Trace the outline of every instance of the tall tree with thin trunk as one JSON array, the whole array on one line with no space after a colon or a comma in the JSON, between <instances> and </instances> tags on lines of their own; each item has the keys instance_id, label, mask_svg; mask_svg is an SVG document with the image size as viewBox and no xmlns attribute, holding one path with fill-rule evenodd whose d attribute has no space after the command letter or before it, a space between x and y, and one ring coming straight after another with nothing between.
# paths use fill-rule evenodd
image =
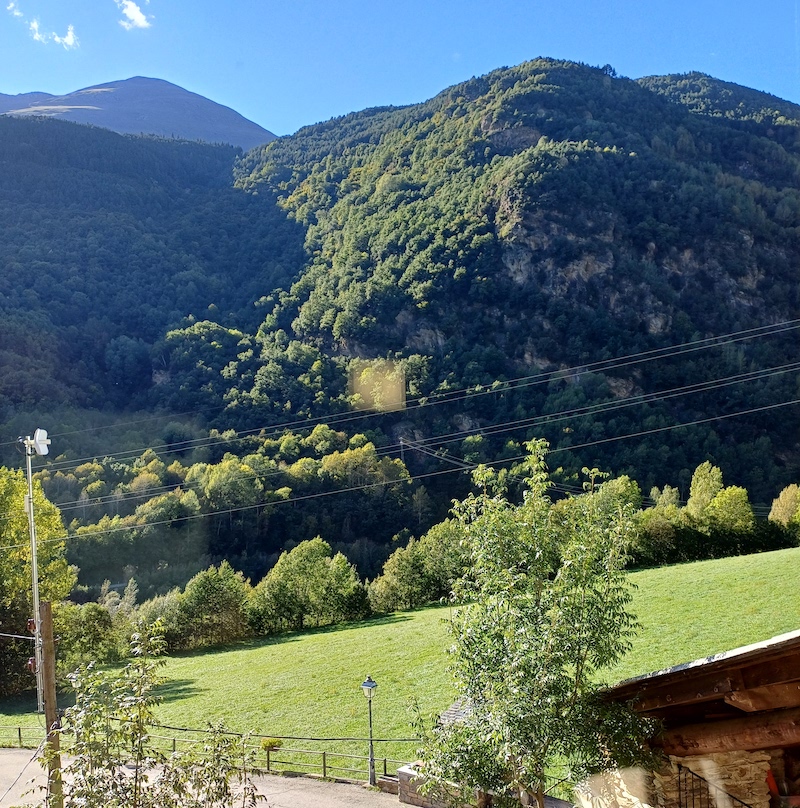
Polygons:
<instances>
[{"instance_id":1,"label":"tall tree with thin trunk","mask_svg":"<svg viewBox=\"0 0 800 808\"><path fill-rule=\"evenodd\" d=\"M529 473L524 501L517 506L508 501L497 474L482 467L475 472L475 481L483 490L458 504L453 511L471 548L471 572L460 581L454 594L461 605L452 619L451 667L464 710L458 720L437 726L427 734L428 744L423 756L425 773L440 788L456 782L459 799L476 790L493 792L496 802L515 800L542 805L552 776L580 777L631 762L641 754L643 727L636 714L622 706L605 703L601 693L601 673L625 654L636 625L628 609L632 595L624 572L625 550L633 536L632 508L621 496L604 496L605 483L554 507L547 494L546 442L530 442Z\"/></svg>"}]
</instances>

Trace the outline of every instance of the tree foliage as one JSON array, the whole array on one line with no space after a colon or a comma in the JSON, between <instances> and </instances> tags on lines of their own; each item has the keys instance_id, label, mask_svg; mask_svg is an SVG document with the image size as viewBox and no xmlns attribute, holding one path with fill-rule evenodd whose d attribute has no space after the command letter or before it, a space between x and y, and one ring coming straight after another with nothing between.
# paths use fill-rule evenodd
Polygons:
<instances>
[{"instance_id":1,"label":"tree foliage","mask_svg":"<svg viewBox=\"0 0 800 808\"><path fill-rule=\"evenodd\" d=\"M601 698L599 676L626 652L636 624L628 609L631 597L624 573L625 554L635 532L630 506L601 496L602 488L570 499L565 506L555 510L547 494L548 479L544 463L546 443L530 443L529 475L522 504L510 504L496 475L484 468L476 471L475 482L483 491L457 504L453 512L471 543L470 570L455 589L460 606L452 621L451 667L464 710L463 718L433 729L423 760L425 774L438 784L456 783L469 792L477 788L511 800L534 796L541 808L553 768L564 763L577 776L630 763L640 753L643 726L629 709L605 703Z\"/></svg>"},{"instance_id":2,"label":"tree foliage","mask_svg":"<svg viewBox=\"0 0 800 808\"><path fill-rule=\"evenodd\" d=\"M75 694L75 704L65 710L62 732L71 734L69 763L63 769L64 808L159 808L170 806L177 808L232 808L233 804L254 807L259 801L248 774L253 754L245 749L241 738L226 734L221 727L211 727L205 740L191 748L169 754L159 748L150 731L158 724L154 711L159 699L155 689L163 682L157 670L165 661L159 656L162 646L157 631L150 636L138 634L133 637L131 661L121 670L99 670L91 664L82 667L70 677ZM46 749L44 761L50 756Z\"/></svg>"},{"instance_id":3,"label":"tree foliage","mask_svg":"<svg viewBox=\"0 0 800 808\"><path fill-rule=\"evenodd\" d=\"M0 468L0 510L4 514L0 534L0 625L4 634L28 635L27 621L34 616L32 599L31 548L27 515L23 504L27 491L27 481L23 472ZM65 555L64 529L58 509L45 498L40 484L34 483L34 508L37 531L37 558L40 600L57 603L68 595L75 580L74 571L69 567ZM12 693L31 684L31 677L26 668L26 661L32 654L32 645L24 641L6 639L0 642L0 694Z\"/></svg>"}]
</instances>

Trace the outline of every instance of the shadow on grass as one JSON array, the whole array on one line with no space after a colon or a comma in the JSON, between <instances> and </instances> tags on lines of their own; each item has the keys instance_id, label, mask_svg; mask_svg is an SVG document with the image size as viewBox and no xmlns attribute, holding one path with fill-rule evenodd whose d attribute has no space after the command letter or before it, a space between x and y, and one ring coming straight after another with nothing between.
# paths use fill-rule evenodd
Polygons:
<instances>
[{"instance_id":1,"label":"shadow on grass","mask_svg":"<svg viewBox=\"0 0 800 808\"><path fill-rule=\"evenodd\" d=\"M423 609L406 612L375 616L360 621L335 624L331 625L305 628L301 631L288 631L283 633L249 639L226 645L210 646L189 651L172 654L172 657L189 658L232 651L257 649L285 644L298 641L307 636L313 636L336 633L349 630L395 624L411 620L414 613Z\"/></svg>"},{"instance_id":2,"label":"shadow on grass","mask_svg":"<svg viewBox=\"0 0 800 808\"><path fill-rule=\"evenodd\" d=\"M195 680L189 679L169 679L157 688L155 692L161 703L167 703L177 701L183 699L190 698L203 692L203 688L197 688Z\"/></svg>"},{"instance_id":3,"label":"shadow on grass","mask_svg":"<svg viewBox=\"0 0 800 808\"><path fill-rule=\"evenodd\" d=\"M0 712L8 716L14 716L31 715L36 713L37 703L36 691L26 691L26 692L12 696L3 697L0 701Z\"/></svg>"},{"instance_id":4,"label":"shadow on grass","mask_svg":"<svg viewBox=\"0 0 800 808\"><path fill-rule=\"evenodd\" d=\"M0 714L10 717L37 716L37 697L35 689L15 695L5 697L0 699ZM57 694L57 710L63 710L74 705L74 693L70 690L59 690ZM4 719L0 719L1 724Z\"/></svg>"},{"instance_id":5,"label":"shadow on grass","mask_svg":"<svg viewBox=\"0 0 800 808\"><path fill-rule=\"evenodd\" d=\"M394 625L412 620L415 612L432 608L428 606L418 610L375 616L360 621L324 626L306 628L302 631L289 632L256 638L229 645L202 648L187 652L170 654L174 658L190 658L242 650L255 650L298 641L307 636L325 635L346 631ZM167 679L156 691L163 704L191 698L204 690L196 686L196 681L192 679ZM0 713L9 716L36 716L36 691L28 691L21 694L0 699ZM58 694L58 709L63 709L74 704L74 694L70 691L63 691Z\"/></svg>"}]
</instances>

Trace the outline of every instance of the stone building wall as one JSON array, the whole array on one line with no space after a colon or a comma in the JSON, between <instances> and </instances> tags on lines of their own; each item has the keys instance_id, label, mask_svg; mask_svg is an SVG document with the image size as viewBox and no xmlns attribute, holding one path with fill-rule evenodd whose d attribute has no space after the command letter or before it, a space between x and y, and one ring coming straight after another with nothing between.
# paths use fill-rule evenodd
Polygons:
<instances>
[{"instance_id":1,"label":"stone building wall","mask_svg":"<svg viewBox=\"0 0 800 808\"><path fill-rule=\"evenodd\" d=\"M401 803L416 806L420 808L451 808L451 803L443 800L438 800L429 795L421 795L418 789L424 780L414 766L406 765L398 768L398 798Z\"/></svg>"},{"instance_id":2,"label":"stone building wall","mask_svg":"<svg viewBox=\"0 0 800 808\"><path fill-rule=\"evenodd\" d=\"M739 751L710 754L705 756L677 757L670 756L669 762L654 774L653 791L654 804L660 808L678 808L678 764L683 766L752 808L769 808L770 798L767 782L767 776L772 756L768 751L750 752ZM688 794L688 804L692 804L693 795L695 805L707 805L711 808L729 808L729 806L717 806L713 799L709 802L702 786L697 785L695 795Z\"/></svg>"},{"instance_id":3,"label":"stone building wall","mask_svg":"<svg viewBox=\"0 0 800 808\"><path fill-rule=\"evenodd\" d=\"M574 799L578 808L651 808L652 776L642 768L630 768L612 771L596 775L577 785L574 791Z\"/></svg>"},{"instance_id":4,"label":"stone building wall","mask_svg":"<svg viewBox=\"0 0 800 808\"><path fill-rule=\"evenodd\" d=\"M775 753L763 752L730 752L688 757L670 757L661 768L650 776L641 770L634 769L612 772L597 776L582 784L576 791L576 803L582 808L679 808L679 764L752 808L770 808L770 797L767 781L767 772L774 763ZM684 781L689 790L684 796L683 805L698 808L736 808L736 804L722 795L710 794L706 785L689 777Z\"/></svg>"}]
</instances>

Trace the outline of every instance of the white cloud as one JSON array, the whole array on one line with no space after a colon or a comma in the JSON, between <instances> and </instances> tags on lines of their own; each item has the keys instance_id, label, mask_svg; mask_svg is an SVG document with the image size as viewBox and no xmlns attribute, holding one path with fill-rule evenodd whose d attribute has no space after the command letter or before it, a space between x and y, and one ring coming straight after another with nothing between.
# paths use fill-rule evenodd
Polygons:
<instances>
[{"instance_id":1,"label":"white cloud","mask_svg":"<svg viewBox=\"0 0 800 808\"><path fill-rule=\"evenodd\" d=\"M15 0L10 0L5 8L13 17L17 18L27 26L33 40L42 43L54 42L61 45L68 50L79 47L79 41L75 33L73 24L68 25L67 32L64 36L60 36L56 33L43 31L37 18L28 19L23 13Z\"/></svg>"},{"instance_id":2,"label":"white cloud","mask_svg":"<svg viewBox=\"0 0 800 808\"><path fill-rule=\"evenodd\" d=\"M40 32L38 20L35 19L29 22L29 29L34 40L43 43L47 42L47 37Z\"/></svg>"},{"instance_id":3,"label":"white cloud","mask_svg":"<svg viewBox=\"0 0 800 808\"><path fill-rule=\"evenodd\" d=\"M75 35L73 25L69 24L67 33L63 38L55 34L52 35L55 42L62 45L67 50L75 48L79 45L78 39Z\"/></svg>"},{"instance_id":4,"label":"white cloud","mask_svg":"<svg viewBox=\"0 0 800 808\"><path fill-rule=\"evenodd\" d=\"M138 4L132 0L115 0L116 4L125 18L118 22L127 30L138 28L142 29L151 27L150 19L143 12Z\"/></svg>"}]
</instances>

